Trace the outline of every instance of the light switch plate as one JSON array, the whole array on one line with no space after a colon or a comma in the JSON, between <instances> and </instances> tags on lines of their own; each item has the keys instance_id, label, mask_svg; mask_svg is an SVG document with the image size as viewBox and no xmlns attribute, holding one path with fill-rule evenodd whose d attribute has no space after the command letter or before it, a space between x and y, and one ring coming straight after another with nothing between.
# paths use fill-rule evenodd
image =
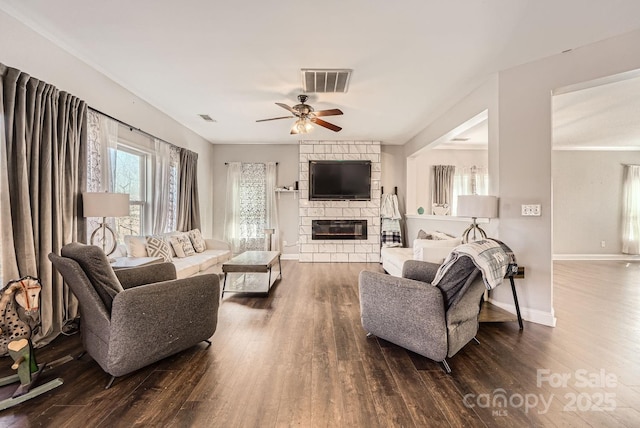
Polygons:
<instances>
[{"instance_id":1,"label":"light switch plate","mask_svg":"<svg viewBox=\"0 0 640 428\"><path fill-rule=\"evenodd\" d=\"M539 204L526 204L521 205L521 215L524 216L540 216L541 214L541 205Z\"/></svg>"}]
</instances>

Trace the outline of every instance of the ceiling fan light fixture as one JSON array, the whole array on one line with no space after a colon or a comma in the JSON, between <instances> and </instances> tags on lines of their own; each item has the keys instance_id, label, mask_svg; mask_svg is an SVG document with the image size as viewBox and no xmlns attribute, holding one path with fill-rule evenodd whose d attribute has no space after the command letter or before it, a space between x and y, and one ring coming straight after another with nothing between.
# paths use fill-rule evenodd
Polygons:
<instances>
[{"instance_id":1,"label":"ceiling fan light fixture","mask_svg":"<svg viewBox=\"0 0 640 428\"><path fill-rule=\"evenodd\" d=\"M299 118L294 124L291 129L292 133L299 134L304 134L308 133L313 130L313 126L311 124L309 119L307 118Z\"/></svg>"}]
</instances>

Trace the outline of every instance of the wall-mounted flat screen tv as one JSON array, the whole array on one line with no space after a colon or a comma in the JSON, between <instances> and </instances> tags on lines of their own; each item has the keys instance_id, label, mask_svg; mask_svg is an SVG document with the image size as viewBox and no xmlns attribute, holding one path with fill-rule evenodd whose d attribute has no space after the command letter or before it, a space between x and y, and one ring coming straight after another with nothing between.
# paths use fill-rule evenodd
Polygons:
<instances>
[{"instance_id":1,"label":"wall-mounted flat screen tv","mask_svg":"<svg viewBox=\"0 0 640 428\"><path fill-rule=\"evenodd\" d=\"M371 161L363 160L311 160L309 163L309 200L371 200Z\"/></svg>"}]
</instances>

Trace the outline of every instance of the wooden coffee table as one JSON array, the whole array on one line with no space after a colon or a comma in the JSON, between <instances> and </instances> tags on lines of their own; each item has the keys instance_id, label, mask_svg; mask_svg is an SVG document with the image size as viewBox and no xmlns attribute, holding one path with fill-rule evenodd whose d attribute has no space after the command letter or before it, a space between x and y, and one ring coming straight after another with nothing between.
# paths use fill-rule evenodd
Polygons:
<instances>
[{"instance_id":1,"label":"wooden coffee table","mask_svg":"<svg viewBox=\"0 0 640 428\"><path fill-rule=\"evenodd\" d=\"M225 292L244 293L257 293L267 295L275 281L282 277L281 272L280 251L247 251L223 263L222 270L224 273L224 278L222 296L223 298ZM277 275L272 271L277 261ZM227 288L228 275L230 284Z\"/></svg>"}]
</instances>

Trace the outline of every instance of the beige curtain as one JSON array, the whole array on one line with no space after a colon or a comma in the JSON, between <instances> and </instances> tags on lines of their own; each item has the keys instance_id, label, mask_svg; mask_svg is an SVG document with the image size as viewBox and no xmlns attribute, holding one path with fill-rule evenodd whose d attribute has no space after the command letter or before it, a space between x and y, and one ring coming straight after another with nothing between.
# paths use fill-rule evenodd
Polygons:
<instances>
[{"instance_id":1,"label":"beige curtain","mask_svg":"<svg viewBox=\"0 0 640 428\"><path fill-rule=\"evenodd\" d=\"M177 230L182 231L186 231L200 227L200 216L198 192L197 179L197 166L198 154L185 149L181 148L180 153L178 199L178 208Z\"/></svg>"},{"instance_id":2,"label":"beige curtain","mask_svg":"<svg viewBox=\"0 0 640 428\"><path fill-rule=\"evenodd\" d=\"M451 207L453 197L453 186L454 182L455 166L451 165L433 165L432 190L432 206Z\"/></svg>"},{"instance_id":3,"label":"beige curtain","mask_svg":"<svg viewBox=\"0 0 640 428\"><path fill-rule=\"evenodd\" d=\"M2 243L0 276L3 283L27 275L37 276L42 281L41 302L41 329L32 337L37 347L48 343L60 333L65 322L77 316L77 302L58 274L54 272L47 257L50 252L58 252L64 244L74 241L85 242L86 234L78 197L86 182L86 104L77 98L16 69L0 64L0 239Z\"/></svg>"}]
</instances>

